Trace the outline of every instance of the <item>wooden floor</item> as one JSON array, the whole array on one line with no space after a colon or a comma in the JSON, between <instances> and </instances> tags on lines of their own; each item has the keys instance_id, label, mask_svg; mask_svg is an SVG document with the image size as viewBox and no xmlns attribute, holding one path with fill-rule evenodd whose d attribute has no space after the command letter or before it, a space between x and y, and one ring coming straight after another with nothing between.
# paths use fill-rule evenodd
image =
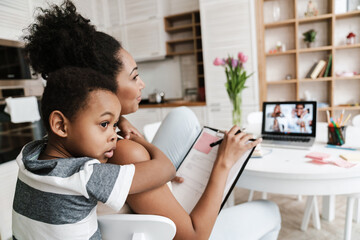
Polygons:
<instances>
[{"instance_id":1,"label":"wooden floor","mask_svg":"<svg viewBox=\"0 0 360 240\"><path fill-rule=\"evenodd\" d=\"M268 194L268 199L276 203L279 207L282 219L282 226L278 240L339 240L343 239L345 222L346 202L346 197L342 196L336 197L336 211L335 220L331 222L321 219L321 229L319 230L315 229L312 224L312 219L306 232L300 230L301 223L305 207L306 200L306 196L303 196L301 201L299 201L297 196L290 195ZM249 195L249 190L235 188L235 204L246 202ZM352 223L352 240L356 240L360 239L360 224ZM254 199L261 199L261 193L255 191ZM321 215L322 198L318 196L319 209Z\"/></svg>"}]
</instances>

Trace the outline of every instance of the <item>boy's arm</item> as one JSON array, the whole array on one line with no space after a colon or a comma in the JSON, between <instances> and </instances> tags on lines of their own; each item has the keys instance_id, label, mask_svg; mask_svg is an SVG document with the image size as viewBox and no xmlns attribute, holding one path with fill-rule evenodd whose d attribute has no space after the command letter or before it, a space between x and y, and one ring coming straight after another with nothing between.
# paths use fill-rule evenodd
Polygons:
<instances>
[{"instance_id":1,"label":"boy's arm","mask_svg":"<svg viewBox=\"0 0 360 240\"><path fill-rule=\"evenodd\" d=\"M174 178L176 171L173 164L162 151L142 138L134 135L132 135L130 140L126 140L126 139L118 141L117 148L114 153L114 156L109 161L109 163L121 164L134 163L135 166L135 174L130 189L129 194L132 194L147 191L159 187ZM127 159L131 153L131 158L138 158L138 160L151 160L149 161L144 161L133 163L135 161L128 162Z\"/></svg>"}]
</instances>

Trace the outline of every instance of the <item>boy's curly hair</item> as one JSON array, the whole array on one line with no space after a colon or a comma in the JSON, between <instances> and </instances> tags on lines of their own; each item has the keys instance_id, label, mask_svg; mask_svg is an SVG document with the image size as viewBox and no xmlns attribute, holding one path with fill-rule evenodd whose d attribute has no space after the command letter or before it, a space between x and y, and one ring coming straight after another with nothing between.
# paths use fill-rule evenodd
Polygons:
<instances>
[{"instance_id":1,"label":"boy's curly hair","mask_svg":"<svg viewBox=\"0 0 360 240\"><path fill-rule=\"evenodd\" d=\"M49 117L53 111L58 110L62 112L68 119L72 120L80 110L87 106L87 99L90 93L95 90L105 90L116 94L116 83L112 79L101 74L94 70L90 69L74 67L65 67L49 74L46 87L45 87L41 103L41 113L44 124L48 132L50 132Z\"/></svg>"},{"instance_id":2,"label":"boy's curly hair","mask_svg":"<svg viewBox=\"0 0 360 240\"><path fill-rule=\"evenodd\" d=\"M55 5L51 5L49 9L38 8L40 14L36 16L36 21L27 28L28 33L23 38L25 42L25 52L35 73L41 73L44 78L50 73L67 66L71 66L87 68L91 68L115 79L116 74L121 70L122 64L121 60L117 55L122 45L114 38L104 33L96 31L95 27L90 22L90 20L85 18L78 13L74 4L70 0L66 0L59 6Z\"/></svg>"}]
</instances>

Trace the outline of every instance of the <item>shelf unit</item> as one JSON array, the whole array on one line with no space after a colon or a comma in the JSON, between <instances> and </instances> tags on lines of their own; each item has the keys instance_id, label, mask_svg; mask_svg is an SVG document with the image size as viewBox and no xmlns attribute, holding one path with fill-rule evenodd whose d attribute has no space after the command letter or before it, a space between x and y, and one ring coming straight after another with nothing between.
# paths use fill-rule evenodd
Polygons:
<instances>
[{"instance_id":1,"label":"shelf unit","mask_svg":"<svg viewBox=\"0 0 360 240\"><path fill-rule=\"evenodd\" d=\"M166 56L195 55L196 65L198 92L198 100L204 103L205 99L205 91L204 70L203 61L201 32L200 13L199 11L191 11L193 12L188 12L164 17L164 22L165 30L168 34L168 38L169 38L166 42Z\"/></svg>"},{"instance_id":2,"label":"shelf unit","mask_svg":"<svg viewBox=\"0 0 360 240\"><path fill-rule=\"evenodd\" d=\"M353 11L339 14L335 13L335 0L312 0L318 5L319 15L312 17L304 17L308 0L257 0L256 2L258 41L257 39L258 51L259 80L260 92L260 109L263 101L300 100L304 99L304 93L308 92L314 100L328 104L328 107L319 107L318 118L320 122L326 120L326 110L329 110L332 116L338 116L342 109L351 112L353 116L360 113L360 75L356 75L352 77L340 77L335 74L344 71L350 71L360 73L360 43L359 39L360 29L360 11ZM321 59L328 60L328 54L332 54L332 63L330 76L323 78L311 79L305 77L313 64ZM303 39L302 33L311 29L317 31L315 46L311 48L306 48ZM357 42L352 45L345 45L346 34L352 31L357 35ZM278 40L285 44L287 49L282 52L269 53L270 49L275 49ZM273 21L273 11L274 1L280 9L280 17L279 21ZM287 74L291 75L290 80L285 80Z\"/></svg>"}]
</instances>

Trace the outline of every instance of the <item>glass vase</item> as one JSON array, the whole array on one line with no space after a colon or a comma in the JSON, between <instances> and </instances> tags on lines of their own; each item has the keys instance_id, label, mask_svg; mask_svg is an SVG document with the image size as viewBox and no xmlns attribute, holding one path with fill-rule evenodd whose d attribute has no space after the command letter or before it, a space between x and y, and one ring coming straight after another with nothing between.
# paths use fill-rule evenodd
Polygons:
<instances>
[{"instance_id":1,"label":"glass vase","mask_svg":"<svg viewBox=\"0 0 360 240\"><path fill-rule=\"evenodd\" d=\"M233 125L237 125L237 126L241 127L242 123L242 112L241 108L242 100L242 95L243 94L239 93L235 95L234 99L232 99L233 109L232 113L232 117Z\"/></svg>"}]
</instances>

